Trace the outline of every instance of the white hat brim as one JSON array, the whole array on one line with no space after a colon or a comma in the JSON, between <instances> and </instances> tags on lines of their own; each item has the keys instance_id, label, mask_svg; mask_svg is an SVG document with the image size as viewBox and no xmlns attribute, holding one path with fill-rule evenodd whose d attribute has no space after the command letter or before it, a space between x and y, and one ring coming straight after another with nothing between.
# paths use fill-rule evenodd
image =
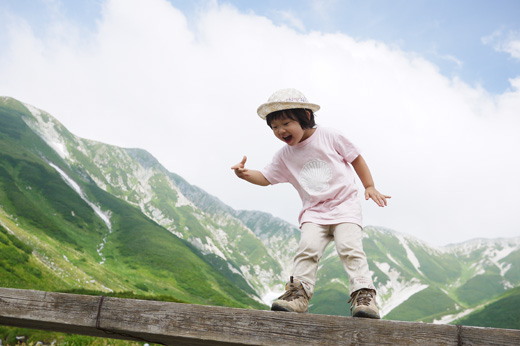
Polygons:
<instances>
[{"instance_id":1,"label":"white hat brim","mask_svg":"<svg viewBox=\"0 0 520 346\"><path fill-rule=\"evenodd\" d=\"M275 102L269 102L265 103L258 107L257 112L260 117L265 120L267 115L273 112L282 110L302 108L311 110L314 112L318 111L321 107L319 105L311 103L291 102L281 102L277 101Z\"/></svg>"}]
</instances>

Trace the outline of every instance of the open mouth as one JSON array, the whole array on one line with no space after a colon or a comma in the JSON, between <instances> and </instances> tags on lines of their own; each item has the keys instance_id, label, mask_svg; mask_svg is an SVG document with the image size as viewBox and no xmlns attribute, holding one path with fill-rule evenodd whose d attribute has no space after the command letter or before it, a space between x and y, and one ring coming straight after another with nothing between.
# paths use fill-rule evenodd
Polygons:
<instances>
[{"instance_id":1,"label":"open mouth","mask_svg":"<svg viewBox=\"0 0 520 346\"><path fill-rule=\"evenodd\" d=\"M287 135L289 136L284 136L282 137L285 142L288 143L292 140L293 136L292 138L292 135Z\"/></svg>"}]
</instances>

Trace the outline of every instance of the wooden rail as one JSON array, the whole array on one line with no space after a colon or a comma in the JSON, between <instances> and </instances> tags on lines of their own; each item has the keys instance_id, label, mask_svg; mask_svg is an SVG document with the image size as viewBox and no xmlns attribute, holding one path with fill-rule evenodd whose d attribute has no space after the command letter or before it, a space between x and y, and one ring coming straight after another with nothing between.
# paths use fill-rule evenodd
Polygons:
<instances>
[{"instance_id":1,"label":"wooden rail","mask_svg":"<svg viewBox=\"0 0 520 346\"><path fill-rule=\"evenodd\" d=\"M45 292L41 291L0 288L0 325L37 329L110 338L142 341L167 345L352 345L520 345L520 330L485 328L378 320L310 314L301 314L205 306L154 301Z\"/></svg>"}]
</instances>

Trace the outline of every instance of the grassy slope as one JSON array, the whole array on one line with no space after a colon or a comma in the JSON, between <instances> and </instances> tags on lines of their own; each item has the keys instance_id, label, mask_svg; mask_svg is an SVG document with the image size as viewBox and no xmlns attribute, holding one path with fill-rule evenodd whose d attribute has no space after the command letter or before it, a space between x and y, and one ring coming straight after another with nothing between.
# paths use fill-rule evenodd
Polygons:
<instances>
[{"instance_id":1,"label":"grassy slope","mask_svg":"<svg viewBox=\"0 0 520 346\"><path fill-rule=\"evenodd\" d=\"M501 328L516 329L520 329L520 287L516 287L501 295L498 299L479 310L455 322L455 323L464 325L475 326Z\"/></svg>"},{"instance_id":2,"label":"grassy slope","mask_svg":"<svg viewBox=\"0 0 520 346\"><path fill-rule=\"evenodd\" d=\"M19 248L4 234L2 240L8 259L21 258L21 263L37 263L33 270L36 274L42 266L40 257L51 256L58 263L61 257L60 280L54 280L55 284L44 288L48 289L82 287L92 289L98 289L103 286L117 290L132 290L144 294L167 294L184 301L204 304L262 308L261 304L250 298L211 266L198 251L150 220L135 208L77 177L45 143L29 129L21 119L21 114L27 114L23 106L13 100L7 105L0 105L0 204L5 212L5 220L16 220L17 225L12 227L20 239L34 242L37 250L31 254ZM111 210L113 231L108 237L103 253L107 260L103 266L99 264L101 259L96 250L108 230L101 220L78 194L64 182L57 172L43 160L42 156L58 165L79 183L90 198L105 210ZM35 288L35 280L15 280L14 275L8 275L13 281L7 279L6 273L3 285L22 288ZM98 285L81 282L74 284L73 280L67 280L67 276L74 269L82 272ZM63 266L70 266L68 273ZM30 272L27 266L22 271Z\"/></svg>"},{"instance_id":3,"label":"grassy slope","mask_svg":"<svg viewBox=\"0 0 520 346\"><path fill-rule=\"evenodd\" d=\"M414 321L432 322L436 318L451 311L455 312L455 306L456 302L439 289L434 287L428 287L408 299L408 300L391 311L385 318L391 320Z\"/></svg>"},{"instance_id":4,"label":"grassy slope","mask_svg":"<svg viewBox=\"0 0 520 346\"><path fill-rule=\"evenodd\" d=\"M60 281L55 274L39 263L32 255L32 247L22 242L0 225L0 287L25 288L29 286L35 289L44 290L56 290L65 285Z\"/></svg>"},{"instance_id":5,"label":"grassy slope","mask_svg":"<svg viewBox=\"0 0 520 346\"><path fill-rule=\"evenodd\" d=\"M193 244L198 242L199 247L221 245L218 234L223 232L226 236L225 244L219 248L228 259L204 251L204 260L208 262L236 286L250 295L257 295L251 284L262 290L263 286L256 278L258 268L268 271L274 269L279 272L279 264L270 257L262 243L245 227L227 214L220 214L220 210L227 211L229 207L220 209L223 204L205 192L188 184L185 180L169 172L148 152L138 149L124 149L96 142L74 138L59 124L54 128L59 128L63 136L68 138L67 149L77 170L81 170L98 181L114 196L140 206L142 211L167 229L175 230L176 235L181 233L183 238ZM190 205L178 206L178 192L172 184L172 179L190 191L196 191L193 200L204 201L204 213ZM144 171L150 177L143 186L136 176L142 176ZM238 273L239 269L250 279L249 283ZM82 148L75 148L71 143L75 142ZM96 158L96 166L92 162L92 157ZM229 268L234 267L236 271Z\"/></svg>"}]
</instances>

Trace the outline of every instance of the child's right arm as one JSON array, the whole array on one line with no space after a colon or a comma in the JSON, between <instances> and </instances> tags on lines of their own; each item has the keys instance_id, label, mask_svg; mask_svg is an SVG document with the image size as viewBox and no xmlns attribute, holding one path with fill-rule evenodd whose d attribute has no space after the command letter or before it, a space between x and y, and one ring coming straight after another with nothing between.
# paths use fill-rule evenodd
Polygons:
<instances>
[{"instance_id":1,"label":"child's right arm","mask_svg":"<svg viewBox=\"0 0 520 346\"><path fill-rule=\"evenodd\" d=\"M250 170L245 168L245 163L248 157L244 156L241 162L231 167L235 172L238 177L249 182L257 185L266 186L270 185L270 183L264 176L260 171L254 170Z\"/></svg>"}]
</instances>

